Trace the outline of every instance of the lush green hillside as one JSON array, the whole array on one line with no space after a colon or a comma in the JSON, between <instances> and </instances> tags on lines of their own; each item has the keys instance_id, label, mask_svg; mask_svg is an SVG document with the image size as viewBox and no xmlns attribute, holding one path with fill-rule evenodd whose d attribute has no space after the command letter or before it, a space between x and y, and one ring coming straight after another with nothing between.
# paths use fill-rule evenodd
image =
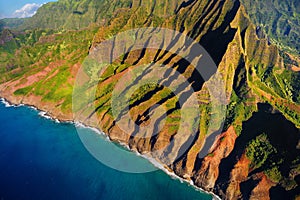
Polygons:
<instances>
[{"instance_id":1,"label":"lush green hillside","mask_svg":"<svg viewBox=\"0 0 300 200\"><path fill-rule=\"evenodd\" d=\"M29 19L27 18L8 18L4 19L0 19L0 31L6 28L9 29L15 29L19 27L27 20Z\"/></svg>"},{"instance_id":2,"label":"lush green hillside","mask_svg":"<svg viewBox=\"0 0 300 200\"><path fill-rule=\"evenodd\" d=\"M101 25L105 25L109 24L111 19L114 18L115 12L121 8L129 9L133 10L143 8L144 11L150 13L154 16L161 18L165 18L172 15L181 7L189 4L182 0L171 0L167 1L163 0L112 0L60 0L57 2L51 2L43 5L33 17L25 19L6 19L0 20L0 27L6 27L21 30L36 29L34 28L48 29L71 30L85 28L92 24Z\"/></svg>"},{"instance_id":3,"label":"lush green hillside","mask_svg":"<svg viewBox=\"0 0 300 200\"><path fill-rule=\"evenodd\" d=\"M93 37L96 32L97 28L93 28L85 30L51 34L51 31L30 31L5 44L7 45L1 48L10 48L13 53L5 52L1 49L1 57L2 59L0 63L1 74L0 82L5 82L9 80L20 80L19 84L26 83L26 78L27 78L36 73L42 72L45 68L49 68L45 77L33 76L34 84L23 87L14 91L14 95L23 96L33 92L33 94L43 96L42 101L55 102L63 101L59 108L63 111L71 110L72 82L67 83L69 79L76 75L70 71L70 68L79 63L81 63L86 56Z\"/></svg>"},{"instance_id":4,"label":"lush green hillside","mask_svg":"<svg viewBox=\"0 0 300 200\"><path fill-rule=\"evenodd\" d=\"M38 11L36 15L29 19L4 19L0 20L0 31L4 27L16 29L20 30L37 28L50 29L78 29L88 27L92 22L99 25L108 24L117 8L136 8L140 6L144 7L149 12L152 8L156 9L151 14L161 17L171 16L180 6L184 6L185 4L183 0L173 1L169 1L166 3L154 0L145 1L117 0L110 1L106 0L86 0L82 1L70 0L60 0L57 2L53 2L43 5ZM300 39L299 35L300 31L300 2L297 0L284 0L286 1L274 0L270 1L266 0L261 1L257 0L252 1L248 0L242 0L245 7L252 20L256 25L261 27L268 36L271 42L277 45L282 49L295 54L300 54ZM160 6L155 6L156 3Z\"/></svg>"},{"instance_id":5,"label":"lush green hillside","mask_svg":"<svg viewBox=\"0 0 300 200\"><path fill-rule=\"evenodd\" d=\"M118 0L60 0L57 2L51 2L46 4L41 7L33 17L27 20L20 26L17 28L22 30L25 29L41 28L52 29L79 29L84 28L92 24L103 25L108 24L111 19L116 11L120 8L132 8L133 10L137 8L142 7L147 11L151 11L154 15L161 16L167 16L172 15L181 4L184 0L179 0L169 1L165 4L162 3L163 1L150 0L146 1ZM152 11L152 7L154 10Z\"/></svg>"},{"instance_id":6,"label":"lush green hillside","mask_svg":"<svg viewBox=\"0 0 300 200\"><path fill-rule=\"evenodd\" d=\"M73 120L73 113L83 113L82 121L88 124L90 119L97 118L100 123L96 126L102 130L113 140L123 142L141 153L151 153L161 149L167 149L174 138L184 142L189 135L179 135L179 125L181 117L194 117L183 113L178 100L187 100L191 97L185 94L187 88L192 88L197 96L201 118L199 122L193 118L193 140L177 161L167 166L178 175L194 181L196 185L219 194L229 199L245 198L264 199L272 195L289 198L299 195L300 155L297 140L298 136L292 133L299 131L300 123L300 81L299 72L292 71L282 56L281 52L265 38L252 22L256 17L250 18L241 3L237 0L212 1L204 0L143 0L139 1L133 0L89 0L81 1L61 0L43 6L35 16L25 21L22 26L25 31L2 30L0 40L0 95L15 103L25 103L34 105L61 119ZM185 33L206 49L218 67L218 71L224 80L227 112L219 113L212 109L207 83L192 66L179 56L167 51L157 49L143 50L136 50L121 56L102 73L102 77L96 77L100 72L99 68L93 68L85 58L101 45L104 40L110 39L119 32L142 27L164 27ZM173 69L188 79L187 86L177 87L178 96L168 88L156 83L149 83L140 87L130 96L129 107L131 117L135 123L142 126L151 123L151 109L158 104L163 106L167 114L166 122L161 130L155 135L148 137L139 137L136 130L126 134L116 125L117 119L122 117L122 112L115 119L112 110L112 100L113 90L124 74L137 70L142 65L148 63L162 64L167 68ZM84 104L77 105L72 109L72 93L76 75L85 59L81 72L87 83L96 83L97 89L95 98ZM219 130L224 132L215 139L215 145L203 159L198 157L206 140L213 132ZM80 95L90 92L90 85L82 84L74 94L80 101ZM274 25L272 14L267 15L262 7L260 17L271 16L264 23ZM279 134L276 129L280 129L281 124L287 126L291 132ZM284 38L280 37L285 31L277 31L272 37L283 42ZM172 152L182 151L181 146L171 145ZM226 117L224 127L218 123L223 113ZM246 6L258 8L255 1L246 3ZM151 70L144 70L140 76L150 76ZM128 79L123 85L129 90L132 86ZM287 38L299 32L290 29ZM261 104L271 105L269 109L260 109ZM168 82L168 73L165 72L163 82ZM279 6L275 4L267 8L273 9ZM151 155L159 160L161 158L154 153ZM291 18L291 23L296 23L297 19ZM164 41L156 45L164 47ZM276 121L276 126L272 126L272 120ZM176 44L171 42L170 48Z\"/></svg>"},{"instance_id":7,"label":"lush green hillside","mask_svg":"<svg viewBox=\"0 0 300 200\"><path fill-rule=\"evenodd\" d=\"M283 49L296 54L300 55L300 1L296 0L242 0L251 18L257 25L261 26L266 33L270 38L271 42L273 42Z\"/></svg>"},{"instance_id":8,"label":"lush green hillside","mask_svg":"<svg viewBox=\"0 0 300 200\"><path fill-rule=\"evenodd\" d=\"M129 1L125 0L120 1L116 0L112 1L106 0L86 0L82 1L72 0L61 0L57 2L51 2L46 4L42 6L32 18L24 23L21 27L23 29L40 28L63 29L80 29L86 27L92 23L105 23L105 19L109 19L112 14L117 8L122 7L129 7Z\"/></svg>"}]
</instances>

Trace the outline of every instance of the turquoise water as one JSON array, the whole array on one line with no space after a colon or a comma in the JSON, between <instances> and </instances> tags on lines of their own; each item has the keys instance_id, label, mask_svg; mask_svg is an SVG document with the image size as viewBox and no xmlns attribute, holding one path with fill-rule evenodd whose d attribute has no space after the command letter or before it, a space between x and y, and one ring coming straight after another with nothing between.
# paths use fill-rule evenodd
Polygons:
<instances>
[{"instance_id":1,"label":"turquoise water","mask_svg":"<svg viewBox=\"0 0 300 200\"><path fill-rule=\"evenodd\" d=\"M110 168L102 164L90 155L81 142L77 133L74 125L67 123L56 123L39 116L37 111L27 107L6 107L0 102L0 200L20 200L24 199L29 200L42 199L46 200L55 199L70 199L74 200L81 199L91 200L96 199L112 200L119 199L129 200L142 199L185 199L189 200L196 199L212 199L211 195L205 194L198 191L184 183L173 179L160 170L152 172L140 174L131 174L118 171ZM94 138L97 144L101 145L108 142L102 136L98 135L88 128L84 130ZM144 159L137 156L133 153L129 155L120 149L119 156L126 156L133 157L141 164L148 165L152 167L150 163ZM110 147L105 149L110 152Z\"/></svg>"}]
</instances>

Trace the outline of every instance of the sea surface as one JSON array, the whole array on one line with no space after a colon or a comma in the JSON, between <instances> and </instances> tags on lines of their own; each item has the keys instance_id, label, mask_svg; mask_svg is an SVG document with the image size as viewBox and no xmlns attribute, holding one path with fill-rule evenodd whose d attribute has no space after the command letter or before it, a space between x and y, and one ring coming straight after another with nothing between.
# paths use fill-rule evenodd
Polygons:
<instances>
[{"instance_id":1,"label":"sea surface","mask_svg":"<svg viewBox=\"0 0 300 200\"><path fill-rule=\"evenodd\" d=\"M211 195L201 192L177 179L172 178L160 170L152 172L139 174L133 174L121 172L110 168L97 161L85 148L79 138L74 124L68 123L58 123L40 116L38 111L25 106L15 107L7 107L2 103L0 103L0 200L48 200L52 199L59 200L76 199L85 200L101 199L106 200L140 200L149 199L153 200L157 199L200 200L212 199ZM110 151L109 142L102 136L87 128L83 129L95 139L95 145L101 145L106 144L106 151ZM151 163L133 153L129 154L120 149L119 156L127 156L136 159L137 162L146 166L153 167Z\"/></svg>"}]
</instances>

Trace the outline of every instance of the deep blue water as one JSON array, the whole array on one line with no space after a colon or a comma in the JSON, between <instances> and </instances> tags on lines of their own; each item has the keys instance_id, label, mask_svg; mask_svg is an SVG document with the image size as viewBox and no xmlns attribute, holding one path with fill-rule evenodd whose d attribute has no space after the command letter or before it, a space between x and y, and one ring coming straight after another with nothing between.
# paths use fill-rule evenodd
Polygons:
<instances>
[{"instance_id":1,"label":"deep blue water","mask_svg":"<svg viewBox=\"0 0 300 200\"><path fill-rule=\"evenodd\" d=\"M89 200L96 199L110 200L121 199L127 200L144 199L186 199L190 200L195 199L212 199L210 195L202 193L184 183L173 179L160 170L152 172L140 174L131 174L118 171L110 168L102 164L89 154L81 142L77 133L74 125L66 123L59 124L39 116L37 111L27 107L7 108L0 102L0 200L20 200L25 199L31 200L70 199L74 200L79 199ZM89 129L86 129L87 133L93 135L100 145L107 141ZM140 162L151 167L149 162L139 157L133 153L129 156L133 156ZM121 149L118 156L128 156ZM111 151L108 147L106 150Z\"/></svg>"}]
</instances>

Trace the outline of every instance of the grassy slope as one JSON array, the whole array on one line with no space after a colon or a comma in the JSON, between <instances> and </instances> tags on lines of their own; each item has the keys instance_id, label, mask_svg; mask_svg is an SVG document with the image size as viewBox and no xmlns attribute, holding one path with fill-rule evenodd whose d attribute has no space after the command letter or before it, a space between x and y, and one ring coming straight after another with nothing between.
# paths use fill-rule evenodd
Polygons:
<instances>
[{"instance_id":1,"label":"grassy slope","mask_svg":"<svg viewBox=\"0 0 300 200\"><path fill-rule=\"evenodd\" d=\"M73 83L70 79L75 76L71 72L72 66L78 63L81 63L86 56L97 28L91 28L78 31L68 31L59 33L51 34L54 31L29 31L24 35L22 34L14 38L14 41L22 41L15 44L11 40L4 49L10 49L10 52L0 52L7 56L2 56L3 61L0 64L1 74L1 82L20 80L20 85L25 84L28 78L29 77L43 70L48 66L54 66L45 77L41 77L37 76L31 85L17 89L13 94L25 96L31 94L39 96L43 96L42 101L62 102L61 106L62 110L70 112L71 106L71 99Z\"/></svg>"}]
</instances>

